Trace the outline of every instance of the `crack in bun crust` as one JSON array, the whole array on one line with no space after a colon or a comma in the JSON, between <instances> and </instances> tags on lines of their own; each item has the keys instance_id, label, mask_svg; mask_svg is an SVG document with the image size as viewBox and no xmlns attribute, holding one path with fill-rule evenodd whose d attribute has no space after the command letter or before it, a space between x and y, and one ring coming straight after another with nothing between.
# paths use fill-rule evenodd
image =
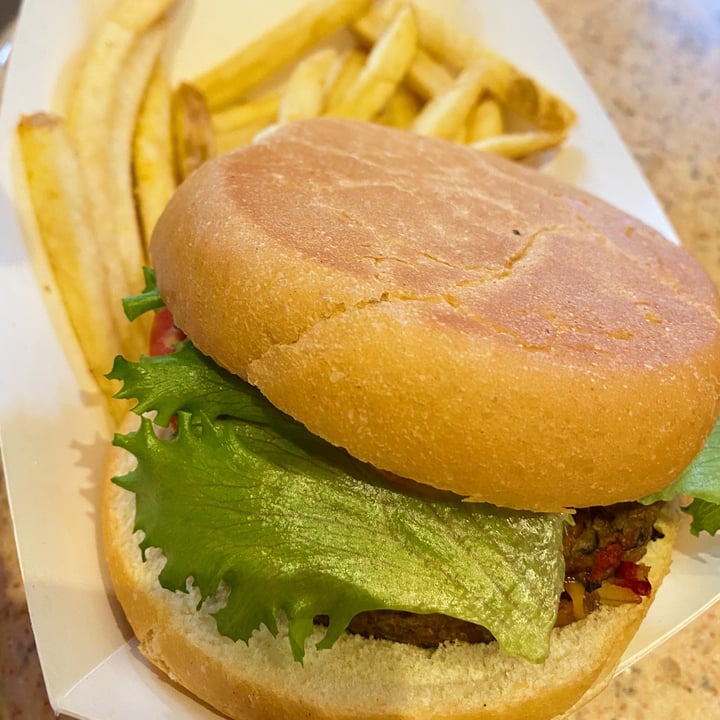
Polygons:
<instances>
[{"instance_id":1,"label":"crack in bun crust","mask_svg":"<svg viewBox=\"0 0 720 720\"><path fill-rule=\"evenodd\" d=\"M314 119L279 127L254 144L204 165L182 185L158 223L151 245L159 287L178 324L204 353L257 386L276 405L322 437L385 470L470 497L508 507L551 510L634 500L667 486L699 451L717 416L720 351L717 292L698 262L647 226L595 198L533 170L450 143L350 120Z\"/></svg>"}]
</instances>

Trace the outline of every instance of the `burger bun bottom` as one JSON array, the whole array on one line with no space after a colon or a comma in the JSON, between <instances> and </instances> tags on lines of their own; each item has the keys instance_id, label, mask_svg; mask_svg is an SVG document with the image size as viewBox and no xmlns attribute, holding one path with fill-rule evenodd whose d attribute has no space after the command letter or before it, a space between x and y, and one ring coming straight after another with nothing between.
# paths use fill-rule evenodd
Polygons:
<instances>
[{"instance_id":1,"label":"burger bun bottom","mask_svg":"<svg viewBox=\"0 0 720 720\"><path fill-rule=\"evenodd\" d=\"M199 591L189 586L188 592L172 592L162 588L157 579L165 561L160 550L149 549L143 562L139 545L141 532L134 532L135 495L113 483L111 477L131 471L135 459L124 450L112 448L109 458L102 503L105 551L117 597L147 659L190 692L231 718L315 719L331 720L374 718L453 720L470 719L554 718L583 703L604 687L653 600L649 598L638 604L599 608L581 621L553 630L549 657L542 665L503 655L494 644L448 644L433 650L346 634L329 650L317 651L313 645L323 637L321 628L307 645L303 665L293 660L284 626L275 637L264 627L255 632L248 644L221 636L207 608L198 611ZM646 561L652 567L650 577L655 592L670 566L676 520L667 517L662 528L665 538L651 543Z\"/></svg>"}]
</instances>

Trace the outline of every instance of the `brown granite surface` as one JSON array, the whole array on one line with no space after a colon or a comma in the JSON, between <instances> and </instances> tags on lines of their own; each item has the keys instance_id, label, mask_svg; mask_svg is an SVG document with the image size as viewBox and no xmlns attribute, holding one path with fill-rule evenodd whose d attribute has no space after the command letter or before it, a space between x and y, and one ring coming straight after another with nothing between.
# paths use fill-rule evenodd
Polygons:
<instances>
[{"instance_id":1,"label":"brown granite surface","mask_svg":"<svg viewBox=\"0 0 720 720\"><path fill-rule=\"evenodd\" d=\"M538 0L584 72L653 187L684 245L702 261L720 286L720 2L716 0L575 0ZM638 664L616 678L600 696L572 716L572 720L680 720L720 718L720 606L716 606Z\"/></svg>"},{"instance_id":2,"label":"brown granite surface","mask_svg":"<svg viewBox=\"0 0 720 720\"><path fill-rule=\"evenodd\" d=\"M720 2L716 0L574 0L538 0L587 76L655 190L684 244L704 262L720 285ZM626 673L616 678L606 691L574 715L572 720L606 720L720 718L720 607L715 607ZM25 604L12 538L4 487L0 482L0 720L42 720L53 717L45 696Z\"/></svg>"}]
</instances>

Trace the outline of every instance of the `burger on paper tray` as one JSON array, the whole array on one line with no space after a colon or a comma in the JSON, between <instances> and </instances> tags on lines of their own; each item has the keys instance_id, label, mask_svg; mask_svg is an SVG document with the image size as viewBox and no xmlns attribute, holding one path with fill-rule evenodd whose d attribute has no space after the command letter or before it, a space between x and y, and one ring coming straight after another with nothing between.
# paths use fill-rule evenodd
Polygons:
<instances>
[{"instance_id":1,"label":"burger on paper tray","mask_svg":"<svg viewBox=\"0 0 720 720\"><path fill-rule=\"evenodd\" d=\"M720 380L719 295L697 261L645 225L602 201L529 168L440 140L353 121L314 118L273 129L253 144L205 164L179 188L156 226L146 292L125 302L129 317L156 310L155 342L172 350L130 362L119 357L110 375L124 382L120 397L137 399L135 414L111 452L103 511L106 552L118 598L147 658L194 694L232 718L444 718L551 718L588 699L608 679L669 569L678 502L692 515L692 530L715 532L720 524L717 421Z\"/></svg>"}]
</instances>

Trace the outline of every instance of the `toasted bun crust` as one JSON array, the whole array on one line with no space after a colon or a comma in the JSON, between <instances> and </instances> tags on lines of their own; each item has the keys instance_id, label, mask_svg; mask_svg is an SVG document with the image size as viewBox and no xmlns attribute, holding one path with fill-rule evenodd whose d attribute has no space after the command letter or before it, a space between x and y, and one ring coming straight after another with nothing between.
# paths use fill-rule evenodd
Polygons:
<instances>
[{"instance_id":1,"label":"toasted bun crust","mask_svg":"<svg viewBox=\"0 0 720 720\"><path fill-rule=\"evenodd\" d=\"M148 550L148 561L143 564L134 527L135 495L106 480L102 507L105 550L117 596L137 637L143 654L175 681L231 718L333 720L393 719L434 720L517 720L553 718L591 697L603 687L650 605L650 598L640 604L601 608L581 621L554 631L549 659L542 666L502 655L495 645L449 645L433 651L395 643L345 635L331 650L316 651L309 643L303 667L293 661L286 635L281 631L276 639L265 629L256 632L248 645L219 636L210 615L197 611L198 593L173 593L161 588L156 578L164 563L161 554ZM651 581L655 590L669 567L676 526L669 518L664 524L666 539L652 543L646 560L652 564ZM122 450L112 449L107 477L128 472L134 459Z\"/></svg>"},{"instance_id":2,"label":"toasted bun crust","mask_svg":"<svg viewBox=\"0 0 720 720\"><path fill-rule=\"evenodd\" d=\"M204 353L259 387L270 401L334 444L383 469L475 499L510 507L553 510L637 499L668 485L700 450L718 414L720 342L717 290L696 261L650 228L597 199L528 168L443 141L352 121L317 119L280 127L257 143L206 164L178 190L158 225L151 244L159 287L178 324Z\"/></svg>"}]
</instances>

